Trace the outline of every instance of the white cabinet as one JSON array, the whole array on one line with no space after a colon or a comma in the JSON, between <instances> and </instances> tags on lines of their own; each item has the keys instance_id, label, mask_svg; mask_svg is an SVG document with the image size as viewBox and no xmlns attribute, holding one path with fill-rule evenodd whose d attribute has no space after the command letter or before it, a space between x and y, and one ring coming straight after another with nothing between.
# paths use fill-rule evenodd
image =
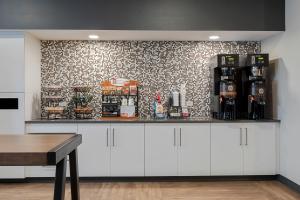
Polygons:
<instances>
[{"instance_id":1,"label":"white cabinet","mask_svg":"<svg viewBox=\"0 0 300 200\"><path fill-rule=\"evenodd\" d=\"M111 136L110 140L111 146L111 176L144 176L144 124L117 124L113 123L111 126Z\"/></svg>"},{"instance_id":2,"label":"white cabinet","mask_svg":"<svg viewBox=\"0 0 300 200\"><path fill-rule=\"evenodd\" d=\"M244 130L246 137L244 143L244 175L271 175L276 174L276 125L272 123L255 123L251 124L247 124Z\"/></svg>"},{"instance_id":3,"label":"white cabinet","mask_svg":"<svg viewBox=\"0 0 300 200\"><path fill-rule=\"evenodd\" d=\"M176 129L175 124L146 124L145 127L145 176L177 176L177 170L178 172L177 163L177 154L176 133Z\"/></svg>"},{"instance_id":4,"label":"white cabinet","mask_svg":"<svg viewBox=\"0 0 300 200\"><path fill-rule=\"evenodd\" d=\"M147 124L145 126L145 171L146 169L145 176L200 176L210 175L210 124Z\"/></svg>"},{"instance_id":5,"label":"white cabinet","mask_svg":"<svg viewBox=\"0 0 300 200\"><path fill-rule=\"evenodd\" d=\"M0 98L18 98L18 109L12 110L14 109L4 109L0 110L0 134L24 134L25 128L25 88L25 42L24 35L19 33L14 33L11 32L7 33L1 33L0 36ZM24 167L20 166L15 166L11 167L0 167L0 178L24 178Z\"/></svg>"},{"instance_id":6,"label":"white cabinet","mask_svg":"<svg viewBox=\"0 0 300 200\"><path fill-rule=\"evenodd\" d=\"M242 154L243 156L242 143L242 124L231 123L217 124L211 124L211 175L242 175L243 171Z\"/></svg>"},{"instance_id":7,"label":"white cabinet","mask_svg":"<svg viewBox=\"0 0 300 200\"><path fill-rule=\"evenodd\" d=\"M181 124L179 128L179 138L178 159L178 176L210 176L210 124L204 123L202 124Z\"/></svg>"},{"instance_id":8,"label":"white cabinet","mask_svg":"<svg viewBox=\"0 0 300 200\"><path fill-rule=\"evenodd\" d=\"M23 136L25 129L25 124L24 119L25 121L24 112L24 93L0 93L0 98L17 98L18 100L18 109L1 109L0 112L0 134L22 134ZM20 178L24 178L25 174L24 173L24 167L22 166L0 166L0 179L14 178L16 179ZM5 84L2 84L1 81L2 70L0 67L0 88L1 90L1 86L5 86ZM0 47L1 49L1 45L0 43ZM0 56L1 58L1 53Z\"/></svg>"},{"instance_id":9,"label":"white cabinet","mask_svg":"<svg viewBox=\"0 0 300 200\"><path fill-rule=\"evenodd\" d=\"M10 37L0 36L0 88L0 92L24 92L25 86L25 77L24 73L25 69L25 54L24 50L25 46L24 41L24 36L20 36L16 35L18 36Z\"/></svg>"},{"instance_id":10,"label":"white cabinet","mask_svg":"<svg viewBox=\"0 0 300 200\"><path fill-rule=\"evenodd\" d=\"M78 124L78 134L82 134L82 144L78 148L78 156L79 172L79 176L84 177L92 177L99 176L106 177L110 175L110 146L109 144L110 124Z\"/></svg>"},{"instance_id":11,"label":"white cabinet","mask_svg":"<svg viewBox=\"0 0 300 200\"><path fill-rule=\"evenodd\" d=\"M117 177L125 176L129 177L138 176L207 176L211 175L215 176L238 175L272 175L276 174L276 123L233 123L229 122L225 123L117 123L67 123L36 123L26 125L26 133L77 133L82 135L82 144L78 147L79 175L82 177L106 177L110 176ZM40 167L25 167L25 173L27 177L53 177L55 173L55 166L50 166ZM11 173L3 174L1 169L0 176L5 177L12 177Z\"/></svg>"},{"instance_id":12,"label":"white cabinet","mask_svg":"<svg viewBox=\"0 0 300 200\"><path fill-rule=\"evenodd\" d=\"M245 124L237 123L227 123L217 124L211 124L211 175L272 175L276 174L276 124L272 123L243 123Z\"/></svg>"}]
</instances>

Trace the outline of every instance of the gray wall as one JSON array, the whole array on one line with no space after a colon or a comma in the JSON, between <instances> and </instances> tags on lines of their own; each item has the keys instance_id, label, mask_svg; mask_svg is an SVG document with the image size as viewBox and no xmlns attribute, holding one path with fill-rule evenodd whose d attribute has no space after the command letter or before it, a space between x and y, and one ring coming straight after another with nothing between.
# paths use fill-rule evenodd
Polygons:
<instances>
[{"instance_id":1,"label":"gray wall","mask_svg":"<svg viewBox=\"0 0 300 200\"><path fill-rule=\"evenodd\" d=\"M60 29L113 30L232 30L236 31L240 30L263 31L283 31L285 28L285 0L20 0L0 0L0 29Z\"/></svg>"},{"instance_id":2,"label":"gray wall","mask_svg":"<svg viewBox=\"0 0 300 200\"><path fill-rule=\"evenodd\" d=\"M300 81L299 76L300 72L299 61L299 50L298 48L300 44L300 25L299 27L300 15L299 11L300 5L300 0L288 0L286 8L287 14L287 31L284 33L266 40L262 44L263 51L270 52L270 57L275 68L275 78L273 84L277 89L275 98L278 112L278 118L281 119L280 130L280 174L300 185L300 161L299 157L300 147L299 143L300 139L299 129L300 130L299 118L300 106L300 87L299 89Z\"/></svg>"},{"instance_id":3,"label":"gray wall","mask_svg":"<svg viewBox=\"0 0 300 200\"><path fill-rule=\"evenodd\" d=\"M94 115L101 112L101 91L99 85L101 81L113 78L123 78L135 79L141 82L142 86L140 100L140 110L143 117L149 115L149 103L152 103L155 92L158 89L163 95L163 101L166 101L172 87L177 87L183 83L187 83L187 99L193 102L194 105L190 111L193 117L208 117L210 114L210 78L209 61L212 56L221 53L236 53L243 54L260 52L260 42L185 42L129 41L42 41L42 86L53 85L62 85L64 89L62 93L68 103L74 93L71 88L73 85L93 85L95 97L92 104L95 109ZM73 117L72 111L69 117Z\"/></svg>"}]
</instances>

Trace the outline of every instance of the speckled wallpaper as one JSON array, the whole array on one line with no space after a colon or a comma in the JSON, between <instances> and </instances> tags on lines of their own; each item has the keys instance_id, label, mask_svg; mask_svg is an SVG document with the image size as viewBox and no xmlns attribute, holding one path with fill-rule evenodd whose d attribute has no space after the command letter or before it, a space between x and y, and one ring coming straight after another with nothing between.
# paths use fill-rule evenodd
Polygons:
<instances>
[{"instance_id":1,"label":"speckled wallpaper","mask_svg":"<svg viewBox=\"0 0 300 200\"><path fill-rule=\"evenodd\" d=\"M93 92L95 96L92 103L94 110L94 116L101 116L101 88L98 86L101 81L113 78L125 78L138 80L142 85L140 92L140 115L144 117L150 114L149 103L152 103L155 91L159 90L163 95L163 100L166 101L169 94L170 89L179 87L182 83L187 83L187 101L192 101L194 106L189 109L192 117L208 117L210 114L210 96L209 92L210 82L209 61L212 56L221 53L236 53L240 54L253 53L259 53L261 49L261 42L219 42L203 41L197 42L193 41L189 42L167 41L42 41L42 86L53 85L61 85L63 88L62 95L68 103L73 95L72 86L85 85L94 85ZM75 113L69 112L68 117L73 118Z\"/></svg>"}]
</instances>

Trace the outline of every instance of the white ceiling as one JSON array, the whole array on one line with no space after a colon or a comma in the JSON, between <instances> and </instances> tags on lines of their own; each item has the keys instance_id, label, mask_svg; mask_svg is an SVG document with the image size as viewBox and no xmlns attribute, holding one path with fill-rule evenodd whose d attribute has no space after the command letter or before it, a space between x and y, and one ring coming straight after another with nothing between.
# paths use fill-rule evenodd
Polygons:
<instances>
[{"instance_id":1,"label":"white ceiling","mask_svg":"<svg viewBox=\"0 0 300 200\"><path fill-rule=\"evenodd\" d=\"M220 36L219 41L260 41L272 36L282 32L276 31L147 31L107 30L26 30L26 32L30 33L38 38L42 40L89 40L88 35L95 34L99 36L99 40L138 40L173 41L198 41L209 40L209 36L214 35Z\"/></svg>"}]
</instances>

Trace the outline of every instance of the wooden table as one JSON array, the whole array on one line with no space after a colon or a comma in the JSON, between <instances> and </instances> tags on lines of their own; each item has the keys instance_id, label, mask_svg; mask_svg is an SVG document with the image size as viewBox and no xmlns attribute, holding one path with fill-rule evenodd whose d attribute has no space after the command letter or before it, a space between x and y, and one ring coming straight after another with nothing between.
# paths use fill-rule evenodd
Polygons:
<instances>
[{"instance_id":1,"label":"wooden table","mask_svg":"<svg viewBox=\"0 0 300 200\"><path fill-rule=\"evenodd\" d=\"M56 172L54 194L54 200L63 200L65 195L65 187L66 173L67 157L69 154L71 191L72 200L78 200L80 199L78 175L77 147L81 144L82 140L81 135L69 134L30 134L26 135L0 135L0 166L37 166L56 165Z\"/></svg>"}]
</instances>

